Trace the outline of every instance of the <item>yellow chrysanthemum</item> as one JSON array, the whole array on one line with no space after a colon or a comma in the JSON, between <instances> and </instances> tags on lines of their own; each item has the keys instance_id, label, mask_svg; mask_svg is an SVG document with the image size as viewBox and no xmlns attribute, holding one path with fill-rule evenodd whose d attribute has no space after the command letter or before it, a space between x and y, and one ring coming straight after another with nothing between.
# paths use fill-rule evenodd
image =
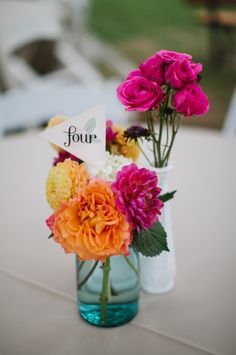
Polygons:
<instances>
[{"instance_id":1,"label":"yellow chrysanthemum","mask_svg":"<svg viewBox=\"0 0 236 355\"><path fill-rule=\"evenodd\" d=\"M62 115L57 115L53 117L48 121L47 128L51 128L61 123L66 121L67 117ZM59 152L59 151L63 151L63 149L62 149L58 146L54 144L51 144L52 147Z\"/></svg>"},{"instance_id":2,"label":"yellow chrysanthemum","mask_svg":"<svg viewBox=\"0 0 236 355\"><path fill-rule=\"evenodd\" d=\"M80 164L77 162L70 159L66 159L63 163L59 163L50 170L49 173L46 184L46 190L47 200L49 204L54 210L58 209L63 201L68 201L76 195L82 187L83 188L87 183L89 176L84 164Z\"/></svg>"},{"instance_id":3,"label":"yellow chrysanthemum","mask_svg":"<svg viewBox=\"0 0 236 355\"><path fill-rule=\"evenodd\" d=\"M112 143L110 149L112 154L118 155L122 155L135 161L139 158L140 151L138 147L135 142L131 140L127 141L126 140L123 135L125 130L123 127L116 126L112 126L112 128L113 132L117 132L117 134L115 138L115 142Z\"/></svg>"}]
</instances>

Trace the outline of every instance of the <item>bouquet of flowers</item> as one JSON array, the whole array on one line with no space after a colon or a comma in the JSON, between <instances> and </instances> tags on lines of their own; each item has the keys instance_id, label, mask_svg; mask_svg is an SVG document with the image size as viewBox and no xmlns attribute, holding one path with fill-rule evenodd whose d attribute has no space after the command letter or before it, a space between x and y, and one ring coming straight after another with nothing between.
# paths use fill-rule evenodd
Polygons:
<instances>
[{"instance_id":1,"label":"bouquet of flowers","mask_svg":"<svg viewBox=\"0 0 236 355\"><path fill-rule=\"evenodd\" d=\"M48 175L46 186L47 201L54 211L46 222L51 231L49 238L60 244L66 253L75 253L82 263L88 260L96 261L84 280L80 284L80 288L89 279L100 262L103 272L103 277L100 297L101 311L101 320L105 325L106 319L106 304L109 299L109 283L110 261L111 256L122 255L130 266L133 267L128 258L131 248L137 252L147 256L153 256L158 255L164 250L168 251L165 232L159 221L159 217L165 201L169 199L167 195L161 195L161 191L156 173L146 168L140 167L133 162L138 158L140 152L135 142L127 140L124 134L125 128L113 125L112 121L107 121L106 128L106 161L104 166L89 165L56 146L58 154ZM48 127L52 127L67 119L62 116L56 116L49 121Z\"/></svg>"},{"instance_id":2,"label":"bouquet of flowers","mask_svg":"<svg viewBox=\"0 0 236 355\"><path fill-rule=\"evenodd\" d=\"M152 142L153 161L143 152L150 165L161 168L169 164L168 163L176 135L181 123L182 116L189 118L193 116L200 116L206 114L209 108L209 103L207 97L198 83L201 79L200 73L202 72L203 68L202 64L193 62L192 57L188 54L165 50L161 50L148 58L136 69L128 74L126 79L117 89L118 98L128 111L138 111L147 113L147 127L133 126L125 131L125 138L136 141L140 148L139 140L143 138ZM155 123L159 124L157 132L156 130Z\"/></svg>"},{"instance_id":3,"label":"bouquet of flowers","mask_svg":"<svg viewBox=\"0 0 236 355\"><path fill-rule=\"evenodd\" d=\"M198 84L203 65L193 62L191 55L163 50L149 58L141 64L139 68L129 73L126 79L117 89L118 98L124 105L128 111L134 110L147 112L147 126L135 125L127 129L114 125L112 121L106 121L106 160L104 166L90 165L58 147L54 146L58 152L48 176L46 186L47 201L54 211L46 222L51 231L50 238L61 245L65 252L76 254L80 261L80 270L88 259L95 262L82 281L78 285L79 290L91 278L99 263L102 270L102 279L100 291L100 322L106 327L107 313L107 304L111 295L118 295L109 282L109 277L111 269L111 257L121 255L133 271L138 272L128 258L131 250L149 257L160 255L162 251L169 251L166 232L160 222L160 216L165 202L173 198L175 192L162 194L157 175L153 169L142 167L135 163L141 150L151 166L160 168L167 165L176 135L181 122L182 115L188 118L194 115L202 115L207 112L209 105L207 97ZM153 161L144 151L142 145L143 139L152 143ZM49 121L48 128L52 127L65 121L67 117L57 116ZM158 122L158 131L155 130Z\"/></svg>"}]
</instances>

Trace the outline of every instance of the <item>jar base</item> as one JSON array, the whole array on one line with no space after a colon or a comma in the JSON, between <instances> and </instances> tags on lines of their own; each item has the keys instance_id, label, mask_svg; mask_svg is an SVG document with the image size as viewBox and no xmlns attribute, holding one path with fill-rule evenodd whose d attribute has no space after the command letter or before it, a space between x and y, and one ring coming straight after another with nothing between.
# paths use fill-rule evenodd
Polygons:
<instances>
[{"instance_id":1,"label":"jar base","mask_svg":"<svg viewBox=\"0 0 236 355\"><path fill-rule=\"evenodd\" d=\"M80 302L78 306L78 310L82 319L91 324L95 326L102 327L113 327L120 326L128 322L134 318L138 311L138 301L136 300L135 302L127 303L120 303L107 304L106 313L106 320L104 323L101 319L101 311L100 304L88 304Z\"/></svg>"}]
</instances>

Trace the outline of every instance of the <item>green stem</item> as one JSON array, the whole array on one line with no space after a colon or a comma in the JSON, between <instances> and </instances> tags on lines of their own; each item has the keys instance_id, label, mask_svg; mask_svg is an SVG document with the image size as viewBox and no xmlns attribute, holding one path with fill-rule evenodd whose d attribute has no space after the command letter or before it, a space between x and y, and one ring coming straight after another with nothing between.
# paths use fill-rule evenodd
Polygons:
<instances>
[{"instance_id":1,"label":"green stem","mask_svg":"<svg viewBox=\"0 0 236 355\"><path fill-rule=\"evenodd\" d=\"M166 150L168 146L169 140L169 127L168 116L167 114L165 122L166 124L166 143L164 147L163 152L162 160L164 163L164 159L166 152Z\"/></svg>"},{"instance_id":2,"label":"green stem","mask_svg":"<svg viewBox=\"0 0 236 355\"><path fill-rule=\"evenodd\" d=\"M82 281L77 284L77 288L79 289L85 284L92 274L96 268L96 267L98 263L98 261L96 261L93 266L89 272Z\"/></svg>"},{"instance_id":3,"label":"green stem","mask_svg":"<svg viewBox=\"0 0 236 355\"><path fill-rule=\"evenodd\" d=\"M150 114L150 113L151 112L147 111L147 122L148 130L151 131L150 122L149 118Z\"/></svg>"},{"instance_id":4,"label":"green stem","mask_svg":"<svg viewBox=\"0 0 236 355\"><path fill-rule=\"evenodd\" d=\"M85 263L85 261L82 261L79 263L78 272L80 272Z\"/></svg>"},{"instance_id":5,"label":"green stem","mask_svg":"<svg viewBox=\"0 0 236 355\"><path fill-rule=\"evenodd\" d=\"M175 134L177 134L177 132L181 124L181 117L177 115L178 120L177 125L177 127L175 129Z\"/></svg>"},{"instance_id":6,"label":"green stem","mask_svg":"<svg viewBox=\"0 0 236 355\"><path fill-rule=\"evenodd\" d=\"M134 265L132 263L127 256L124 256L124 257L126 261L130 267L135 273L137 276L138 278L138 272Z\"/></svg>"},{"instance_id":7,"label":"green stem","mask_svg":"<svg viewBox=\"0 0 236 355\"><path fill-rule=\"evenodd\" d=\"M163 127L163 123L164 117L163 119L161 115L160 114L159 127L159 134L157 147L158 151L158 164L159 162L158 166L160 167L162 166L161 151L161 143L162 135Z\"/></svg>"},{"instance_id":8,"label":"green stem","mask_svg":"<svg viewBox=\"0 0 236 355\"><path fill-rule=\"evenodd\" d=\"M181 120L179 116L178 118L177 115L173 115L175 116L172 119L172 133L170 145L167 152L166 156L164 157L163 166L164 164L167 165L168 163L168 161L170 156L171 150L173 146L176 134L177 134L179 126L180 126ZM178 119L177 126L176 125L176 116Z\"/></svg>"},{"instance_id":9,"label":"green stem","mask_svg":"<svg viewBox=\"0 0 236 355\"><path fill-rule=\"evenodd\" d=\"M159 147L159 157L160 155L159 163L159 167L161 167L165 166L165 159L164 159L166 148L168 145L168 138L169 140L168 133L168 113L166 113L166 111L169 105L170 95L171 90L171 86L168 86L166 92L166 98L163 104L160 109L160 131L158 143ZM164 124L165 121L167 131L167 135L165 147L163 151L163 153L161 150L162 142L162 132Z\"/></svg>"},{"instance_id":10,"label":"green stem","mask_svg":"<svg viewBox=\"0 0 236 355\"><path fill-rule=\"evenodd\" d=\"M145 152L143 150L141 146L137 140L137 144L140 150L144 156L146 160L147 160L150 165L152 165L152 164Z\"/></svg>"},{"instance_id":11,"label":"green stem","mask_svg":"<svg viewBox=\"0 0 236 355\"><path fill-rule=\"evenodd\" d=\"M154 166L157 167L158 165L158 160L157 156L156 147L157 140L156 140L154 127L152 114L150 110L147 112L147 116L148 128L151 134L153 147L154 161Z\"/></svg>"},{"instance_id":12,"label":"green stem","mask_svg":"<svg viewBox=\"0 0 236 355\"><path fill-rule=\"evenodd\" d=\"M174 143L175 138L174 123L175 120L173 118L172 129L172 133L170 145L167 152L166 156L164 158L164 164L166 164L167 166L169 158L172 147Z\"/></svg>"},{"instance_id":13,"label":"green stem","mask_svg":"<svg viewBox=\"0 0 236 355\"><path fill-rule=\"evenodd\" d=\"M110 266L110 258L107 258L102 267L103 269L103 273L102 288L100 297L101 309L101 319L102 323L105 323L106 321L106 307L109 297L109 274L111 269Z\"/></svg>"}]
</instances>

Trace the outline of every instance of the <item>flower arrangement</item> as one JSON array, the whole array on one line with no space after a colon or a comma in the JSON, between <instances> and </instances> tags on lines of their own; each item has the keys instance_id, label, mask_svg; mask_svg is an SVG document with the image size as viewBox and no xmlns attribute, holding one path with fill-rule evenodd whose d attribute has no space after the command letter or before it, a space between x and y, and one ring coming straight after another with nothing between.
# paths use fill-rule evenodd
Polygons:
<instances>
[{"instance_id":1,"label":"flower arrangement","mask_svg":"<svg viewBox=\"0 0 236 355\"><path fill-rule=\"evenodd\" d=\"M170 157L171 152L177 132L181 123L182 116L189 118L193 116L200 116L206 114L209 108L209 103L207 97L198 83L201 78L200 74L203 69L202 64L193 62L192 57L188 54L164 50L160 50L140 64L139 68L129 73L123 83L118 87L117 92L118 97L121 103L125 106L127 111L138 111L147 113L147 128L136 126L132 126L123 133L127 140L133 140L138 144L140 139L146 139L152 142L153 162L144 154L150 164L156 167L163 167L167 165ZM156 133L155 124L159 124L158 132Z\"/></svg>"},{"instance_id":2,"label":"flower arrangement","mask_svg":"<svg viewBox=\"0 0 236 355\"><path fill-rule=\"evenodd\" d=\"M202 69L202 64L193 62L191 55L170 51L162 50L147 59L135 70L129 73L126 79L117 89L118 98L128 111L136 110L147 113L147 127L136 125L126 128L114 125L110 119L106 123L106 160L103 166L90 165L58 147L54 145L58 154L48 175L46 186L47 201L54 211L46 222L51 232L50 236L56 243L60 244L66 253L73 253L77 255L81 263L80 268L88 261L92 260L94 264L85 277L79 284L78 288L82 287L90 278L99 264L102 270L102 279L100 297L101 322L106 325L107 313L106 309L111 289L109 278L111 267L110 258L116 256L121 255L133 271L138 272L128 258L131 249L145 256L157 256L163 251L169 251L166 232L160 222L161 213L165 202L173 198L175 191L163 195L156 172L145 167L141 167L136 163L142 151L150 165L161 168L167 165L176 135L183 115L188 118L205 114L209 107L208 100L198 83ZM153 161L144 153L141 142L145 140L152 143ZM49 121L48 128L52 127L66 120L66 116L56 116ZM157 133L155 123L159 123ZM113 289L113 295L117 293Z\"/></svg>"},{"instance_id":3,"label":"flower arrangement","mask_svg":"<svg viewBox=\"0 0 236 355\"><path fill-rule=\"evenodd\" d=\"M124 128L113 125L112 121L107 121L106 128L106 145L107 149L105 165L101 167L92 166L84 162L55 147L59 155L54 161L53 166L49 172L46 184L46 190L47 200L54 212L46 221L47 225L51 231L50 238L61 245L66 253L75 253L82 263L88 260L95 261L94 267L88 272L86 282L100 262L103 272L103 279L100 300L102 321L106 322L106 306L109 296L109 285L110 257L117 255L123 256L132 269L134 267L127 257L130 252L130 248L147 256L159 255L163 250L168 251L165 232L159 221L159 217L165 201L169 198L165 195L161 195L161 191L156 173L145 168L140 167L134 163L139 154L139 149L134 141L127 141L124 132ZM55 122L55 117L51 120Z\"/></svg>"}]
</instances>

